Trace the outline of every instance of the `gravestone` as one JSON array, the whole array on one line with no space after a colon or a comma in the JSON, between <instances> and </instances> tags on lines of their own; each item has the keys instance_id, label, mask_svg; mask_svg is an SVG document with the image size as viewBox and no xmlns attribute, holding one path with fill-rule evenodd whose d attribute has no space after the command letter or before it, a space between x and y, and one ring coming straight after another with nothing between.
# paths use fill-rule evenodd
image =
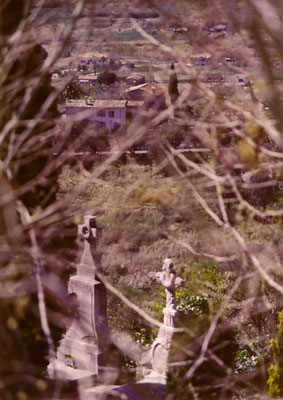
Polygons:
<instances>
[{"instance_id":1,"label":"gravestone","mask_svg":"<svg viewBox=\"0 0 283 400\"><path fill-rule=\"evenodd\" d=\"M98 375L98 367L109 340L109 332L107 320L107 296L106 289L102 282L97 278L96 273L101 268L97 254L96 248L97 240L100 235L100 231L96 226L96 218L91 215L84 216L84 224L78 226L78 230L79 236L84 239L84 248L81 260L77 267L77 273L70 278L68 289L70 295L76 299L77 309L77 313L59 345L57 353L57 359L55 362L55 368L61 377L77 379L75 378L91 375ZM65 371L65 375L60 372Z\"/></svg>"},{"instance_id":2,"label":"gravestone","mask_svg":"<svg viewBox=\"0 0 283 400\"><path fill-rule=\"evenodd\" d=\"M164 319L162 328L160 327L158 335L153 344L150 353L151 365L153 371L165 377L166 375L168 358L173 334L173 330L167 327L175 327L178 313L176 305L176 287L184 286L184 282L182 278L176 276L176 273L174 269L174 265L171 259L168 258L163 261L163 266L162 271L157 273L156 276L157 280L165 287L166 297L166 306L163 310Z\"/></svg>"}]
</instances>

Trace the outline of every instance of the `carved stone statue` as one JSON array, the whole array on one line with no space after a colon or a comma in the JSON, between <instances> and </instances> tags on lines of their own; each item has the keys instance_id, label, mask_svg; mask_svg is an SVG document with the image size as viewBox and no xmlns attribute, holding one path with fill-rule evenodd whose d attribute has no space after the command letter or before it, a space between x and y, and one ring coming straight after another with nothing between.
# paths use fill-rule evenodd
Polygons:
<instances>
[{"instance_id":1,"label":"carved stone statue","mask_svg":"<svg viewBox=\"0 0 283 400\"><path fill-rule=\"evenodd\" d=\"M162 271L157 273L156 277L165 288L166 294L166 306L163 311L164 317L164 324L170 326L175 326L175 317L177 313L176 302L176 288L184 285L184 281L181 277L176 277L176 271L174 270L174 266L172 260L167 258L163 262L163 266Z\"/></svg>"},{"instance_id":2,"label":"carved stone statue","mask_svg":"<svg viewBox=\"0 0 283 400\"><path fill-rule=\"evenodd\" d=\"M176 307L176 288L184 285L184 280L181 278L176 276L176 272L174 269L174 265L171 259L167 258L163 262L162 271L157 273L156 276L157 280L165 287L166 295L166 307L163 309L164 321L165 326L160 328L158 335L152 346L150 354L152 369L159 374L166 376L167 364L169 353L173 332L166 329L166 326L174 327L176 323L176 319L178 311Z\"/></svg>"}]
</instances>

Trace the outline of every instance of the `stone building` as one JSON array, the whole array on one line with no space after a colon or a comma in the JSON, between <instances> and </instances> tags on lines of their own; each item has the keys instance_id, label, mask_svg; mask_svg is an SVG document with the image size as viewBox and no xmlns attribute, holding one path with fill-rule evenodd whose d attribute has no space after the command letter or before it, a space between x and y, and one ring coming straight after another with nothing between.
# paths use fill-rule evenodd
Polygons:
<instances>
[{"instance_id":1,"label":"stone building","mask_svg":"<svg viewBox=\"0 0 283 400\"><path fill-rule=\"evenodd\" d=\"M212 56L209 54L196 54L190 56L190 60L192 64L192 65L199 66L208 66L212 65Z\"/></svg>"},{"instance_id":2,"label":"stone building","mask_svg":"<svg viewBox=\"0 0 283 400\"><path fill-rule=\"evenodd\" d=\"M115 132L121 126L125 125L127 120L132 120L139 112L142 109L144 102L142 101L114 100L97 100L91 101L86 98L85 100L67 100L65 108L67 118L71 118L75 121L88 120L86 121L94 122L110 132Z\"/></svg>"}]
</instances>

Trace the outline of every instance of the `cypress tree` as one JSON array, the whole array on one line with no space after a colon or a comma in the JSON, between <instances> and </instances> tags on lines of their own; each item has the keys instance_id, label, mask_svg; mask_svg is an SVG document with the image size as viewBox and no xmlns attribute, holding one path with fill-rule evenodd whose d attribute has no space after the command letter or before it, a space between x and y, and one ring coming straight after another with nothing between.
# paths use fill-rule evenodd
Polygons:
<instances>
[{"instance_id":1,"label":"cypress tree","mask_svg":"<svg viewBox=\"0 0 283 400\"><path fill-rule=\"evenodd\" d=\"M169 95L172 103L173 105L179 96L178 86L178 82L177 75L175 70L174 63L172 63L170 68L169 81L168 89Z\"/></svg>"}]
</instances>

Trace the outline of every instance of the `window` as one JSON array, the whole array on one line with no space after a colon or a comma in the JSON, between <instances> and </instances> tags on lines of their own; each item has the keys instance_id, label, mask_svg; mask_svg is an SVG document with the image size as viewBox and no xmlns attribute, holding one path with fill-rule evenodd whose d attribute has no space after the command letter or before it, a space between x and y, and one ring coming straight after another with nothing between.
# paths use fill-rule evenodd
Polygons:
<instances>
[{"instance_id":1,"label":"window","mask_svg":"<svg viewBox=\"0 0 283 400\"><path fill-rule=\"evenodd\" d=\"M120 124L116 122L113 123L113 128L112 129L113 131L117 131L120 127Z\"/></svg>"},{"instance_id":2,"label":"window","mask_svg":"<svg viewBox=\"0 0 283 400\"><path fill-rule=\"evenodd\" d=\"M98 110L97 115L99 117L105 117L105 110Z\"/></svg>"},{"instance_id":3,"label":"window","mask_svg":"<svg viewBox=\"0 0 283 400\"><path fill-rule=\"evenodd\" d=\"M113 118L114 116L114 111L109 111L109 117Z\"/></svg>"}]
</instances>

